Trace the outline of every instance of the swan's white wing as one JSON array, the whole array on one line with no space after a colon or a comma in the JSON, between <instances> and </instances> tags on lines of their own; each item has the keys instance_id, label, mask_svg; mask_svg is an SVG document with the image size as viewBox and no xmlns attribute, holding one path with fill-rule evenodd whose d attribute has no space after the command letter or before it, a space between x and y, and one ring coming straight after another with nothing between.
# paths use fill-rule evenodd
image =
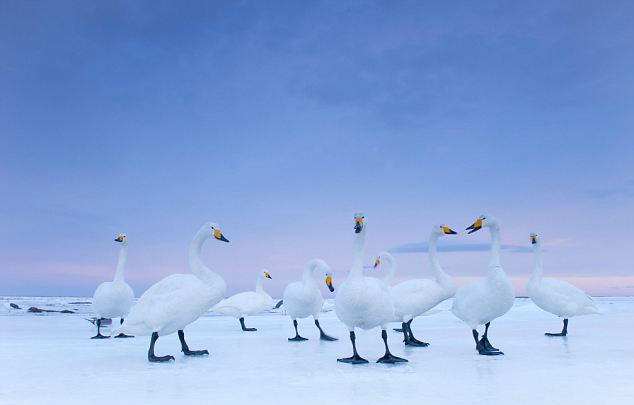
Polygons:
<instances>
[{"instance_id":1,"label":"swan's white wing","mask_svg":"<svg viewBox=\"0 0 634 405\"><path fill-rule=\"evenodd\" d=\"M569 315L567 316L580 315L594 313L599 313L598 309L590 297L582 290L571 284L564 281L550 278L544 278L541 282L540 290L544 299L550 301L548 305L559 309L562 316Z\"/></svg>"},{"instance_id":2,"label":"swan's white wing","mask_svg":"<svg viewBox=\"0 0 634 405\"><path fill-rule=\"evenodd\" d=\"M120 330L126 333L141 335L148 335L155 331L168 330L172 331L175 327L183 327L196 319L207 310L212 303L213 297L210 296L209 291L199 279L193 275L185 274L173 274L151 286L139 299L126 318Z\"/></svg>"}]
</instances>

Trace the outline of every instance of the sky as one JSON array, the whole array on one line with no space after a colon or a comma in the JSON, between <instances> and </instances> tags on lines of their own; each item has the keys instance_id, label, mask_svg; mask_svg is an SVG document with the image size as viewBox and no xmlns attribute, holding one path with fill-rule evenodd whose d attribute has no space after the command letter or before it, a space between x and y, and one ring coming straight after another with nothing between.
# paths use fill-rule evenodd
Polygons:
<instances>
[{"instance_id":1,"label":"sky","mask_svg":"<svg viewBox=\"0 0 634 405\"><path fill-rule=\"evenodd\" d=\"M501 262L521 296L533 265L529 234L536 231L543 241L545 274L570 281L596 295L634 295L634 135L634 51L634 3L627 1L478 1L188 1L79 1L34 2L0 0L0 287L0 295L91 295L100 282L112 279L119 248L113 240L121 231L129 236L126 276L138 296L154 282L174 272L188 272L187 255L190 239L205 221L217 222L231 243L206 242L203 260L226 279L229 294L253 288L258 270L268 268L273 278L265 287L278 297L287 283L300 278L303 267L311 258L320 257L333 267L335 287L345 279L351 256L354 212L362 209L368 222L366 260L369 265L382 249L395 253L398 280L431 276L425 251L431 227L444 222L459 233L440 240L440 260L445 270L462 282L487 273L489 232L466 235L464 229L483 213L497 217L504 246Z\"/></svg>"}]
</instances>

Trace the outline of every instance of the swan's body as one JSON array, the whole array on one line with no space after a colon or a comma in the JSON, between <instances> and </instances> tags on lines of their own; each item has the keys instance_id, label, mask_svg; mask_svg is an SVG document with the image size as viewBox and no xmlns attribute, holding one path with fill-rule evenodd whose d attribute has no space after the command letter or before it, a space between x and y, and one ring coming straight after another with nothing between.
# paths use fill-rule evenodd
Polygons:
<instances>
[{"instance_id":1,"label":"swan's body","mask_svg":"<svg viewBox=\"0 0 634 405\"><path fill-rule=\"evenodd\" d=\"M567 336L567 330L568 318L581 315L596 314L600 312L590 297L582 290L569 283L555 279L543 277L543 267L541 247L541 242L534 233L531 237L535 259L535 266L527 287L528 295L535 304L542 309L564 319L564 328L561 333L549 333L546 335L557 336Z\"/></svg>"},{"instance_id":2,"label":"swan's body","mask_svg":"<svg viewBox=\"0 0 634 405\"><path fill-rule=\"evenodd\" d=\"M127 243L126 236L122 234L114 240L120 244L120 250L117 267L113 281L100 284L95 291L92 304L98 318L96 322L98 330L98 334L92 338L106 338L100 332L101 322L101 318L122 318L121 321L129 312L134 300L134 293L131 287L125 281L125 269L127 258ZM127 337L127 335L122 334L118 337Z\"/></svg>"},{"instance_id":3,"label":"swan's body","mask_svg":"<svg viewBox=\"0 0 634 405\"><path fill-rule=\"evenodd\" d=\"M185 354L206 354L206 351L192 352L187 348L182 330L197 319L223 298L227 286L222 278L204 265L200 257L200 252L204 241L211 237L228 242L214 223L206 223L197 233L190 244L189 257L189 266L192 274L173 274L163 279L152 286L141 296L119 330L123 332L139 335L152 335L151 347L148 355L149 361L162 361L173 360L172 356L155 357L153 351L154 343L159 336L167 335L178 331L181 338L182 349Z\"/></svg>"},{"instance_id":4,"label":"swan's body","mask_svg":"<svg viewBox=\"0 0 634 405\"><path fill-rule=\"evenodd\" d=\"M456 233L445 225L435 225L432 229L429 241L429 259L434 278L430 279L419 278L402 282L391 287L394 306L394 320L402 323L402 330L404 334L404 341L406 345L417 346L427 346L427 343L418 341L413 335L411 328L411 321L416 317L420 316L454 295L457 290L453 278L443 271L437 258L437 241L443 235ZM389 283L395 271L394 259L389 253L384 252L379 255L378 263L383 258L389 267L386 281Z\"/></svg>"},{"instance_id":5,"label":"swan's body","mask_svg":"<svg viewBox=\"0 0 634 405\"><path fill-rule=\"evenodd\" d=\"M490 217L481 216L472 226L466 229L472 229L471 233L480 229L484 226L490 229L492 241L490 262L487 276L468 283L458 289L454 297L452 310L453 314L471 327L476 343L476 347L479 353L487 355L503 354L502 352L492 347L488 341L487 335L489 323L509 311L514 301L514 291L500 263L500 240L499 227L496 221ZM480 325L487 325L481 341L476 340L478 333L476 329Z\"/></svg>"},{"instance_id":6,"label":"swan's body","mask_svg":"<svg viewBox=\"0 0 634 405\"><path fill-rule=\"evenodd\" d=\"M380 326L382 330L382 336L386 349L386 354L378 361L389 363L408 361L391 355L388 348L386 328L388 323L394 319L394 306L391 291L385 280L363 276L363 249L367 227L364 223L364 216L358 213L355 217L355 227L353 257L347 278L339 288L336 296L335 305L336 314L340 321L348 327L353 348L353 357L338 359L338 361L352 363L366 363L367 361L359 356L356 350L355 335L355 327L367 330Z\"/></svg>"},{"instance_id":7,"label":"swan's body","mask_svg":"<svg viewBox=\"0 0 634 405\"><path fill-rule=\"evenodd\" d=\"M213 311L226 315L234 317L240 320L241 326L244 331L255 331L255 328L247 328L244 324L244 317L257 314L267 309L271 309L274 305L274 301L270 295L266 293L263 287L263 282L266 278L270 279L271 277L268 271L263 270L258 274L255 291L248 291L239 293L221 301L212 308Z\"/></svg>"},{"instance_id":8,"label":"swan's body","mask_svg":"<svg viewBox=\"0 0 634 405\"><path fill-rule=\"evenodd\" d=\"M332 274L328 265L322 259L313 259L306 265L302 274L302 280L290 283L286 287L283 294L283 304L287 313L291 318L295 327L296 335L294 338L289 338L290 341L301 341L306 339L298 335L297 324L297 319L301 319L312 316L316 325L320 331L320 338L323 340L337 340L324 333L320 326L318 321L320 312L323 306L324 300L315 278L315 272L319 271L325 278L326 283L331 292L334 291L331 280Z\"/></svg>"}]
</instances>

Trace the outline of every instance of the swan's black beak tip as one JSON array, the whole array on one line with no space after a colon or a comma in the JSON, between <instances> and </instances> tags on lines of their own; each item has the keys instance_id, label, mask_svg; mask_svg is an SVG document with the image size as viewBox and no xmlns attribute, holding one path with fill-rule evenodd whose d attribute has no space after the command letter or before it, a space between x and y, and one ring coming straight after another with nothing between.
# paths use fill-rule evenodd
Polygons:
<instances>
[{"instance_id":1,"label":"swan's black beak tip","mask_svg":"<svg viewBox=\"0 0 634 405\"><path fill-rule=\"evenodd\" d=\"M332 285L331 283L330 285L329 283L328 288L330 292L334 292L335 290L335 289Z\"/></svg>"},{"instance_id":2,"label":"swan's black beak tip","mask_svg":"<svg viewBox=\"0 0 634 405\"><path fill-rule=\"evenodd\" d=\"M218 238L217 239L223 242L227 242L225 243L231 242L223 235L222 235Z\"/></svg>"},{"instance_id":3,"label":"swan's black beak tip","mask_svg":"<svg viewBox=\"0 0 634 405\"><path fill-rule=\"evenodd\" d=\"M357 234L361 232L363 225L359 222L357 222L354 227L355 233Z\"/></svg>"},{"instance_id":4,"label":"swan's black beak tip","mask_svg":"<svg viewBox=\"0 0 634 405\"><path fill-rule=\"evenodd\" d=\"M451 234L454 235L458 233L455 231L450 229L447 233L447 234Z\"/></svg>"}]
</instances>

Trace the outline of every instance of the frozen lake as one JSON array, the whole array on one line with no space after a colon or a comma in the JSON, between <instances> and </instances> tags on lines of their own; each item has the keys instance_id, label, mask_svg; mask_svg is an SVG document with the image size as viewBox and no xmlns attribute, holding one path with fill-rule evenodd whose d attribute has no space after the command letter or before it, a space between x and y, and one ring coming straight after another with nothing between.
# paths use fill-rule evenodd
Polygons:
<instances>
[{"instance_id":1,"label":"frozen lake","mask_svg":"<svg viewBox=\"0 0 634 405\"><path fill-rule=\"evenodd\" d=\"M300 333L311 340L299 343L286 342L293 334L291 321L279 310L247 319L247 325L259 328L258 332L241 332L237 319L207 315L185 329L190 349L209 349L211 357L187 358L181 355L177 335L159 338L156 355L173 354L177 361L164 364L149 364L146 358L149 338L90 340L95 327L81 318L91 316L90 305L70 303L91 301L83 298L1 298L3 303L11 301L25 308L35 306L45 309L77 309L77 314L29 314L22 310L9 312L3 304L0 319L0 403L9 405L128 404L264 403L277 404L380 403L384 402L443 404L528 404L551 403L589 404L630 404L634 395L634 298L595 298L604 314L571 319L568 338L544 337L543 332L561 330L561 320L543 312L526 299L517 299L511 311L491 326L490 335L491 342L505 352L506 356L486 357L476 355L470 330L447 311L414 320L413 327L416 337L431 343L429 348L403 348L400 334L389 332L392 353L410 360L408 364L391 366L372 363L384 353L379 329L357 333L358 350L371 364L355 366L337 363L335 358L350 355L351 349L346 330L332 311L322 314L321 323L327 332L340 338L339 342L320 342L312 320L300 320Z\"/></svg>"}]
</instances>

